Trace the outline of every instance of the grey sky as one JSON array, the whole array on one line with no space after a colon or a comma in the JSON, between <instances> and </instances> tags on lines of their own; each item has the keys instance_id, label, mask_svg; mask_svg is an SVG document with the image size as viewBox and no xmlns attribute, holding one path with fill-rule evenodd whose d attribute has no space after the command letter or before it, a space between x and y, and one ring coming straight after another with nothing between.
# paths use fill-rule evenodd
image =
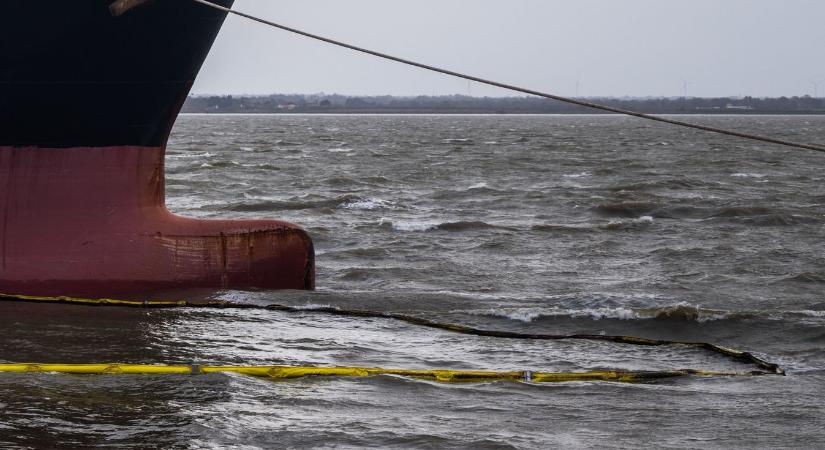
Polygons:
<instances>
[{"instance_id":1,"label":"grey sky","mask_svg":"<svg viewBox=\"0 0 825 450\"><path fill-rule=\"evenodd\" d=\"M755 95L768 96L813 94L812 82L825 80L825 0L341 0L236 0L236 8L281 23L408 58L563 95L575 95L578 79L580 95L682 96L684 78L691 96ZM386 62L256 24L237 17L229 18L192 92L199 94L337 93L350 94L436 95L441 94L506 95L510 93ZM825 97L825 82L821 83L819 93Z\"/></svg>"}]
</instances>

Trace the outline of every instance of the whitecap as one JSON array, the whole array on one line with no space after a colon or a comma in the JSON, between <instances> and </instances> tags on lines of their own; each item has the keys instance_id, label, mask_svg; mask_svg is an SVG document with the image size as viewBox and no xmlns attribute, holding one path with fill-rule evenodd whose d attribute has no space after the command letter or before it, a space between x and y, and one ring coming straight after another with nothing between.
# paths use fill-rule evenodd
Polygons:
<instances>
[{"instance_id":1,"label":"whitecap","mask_svg":"<svg viewBox=\"0 0 825 450\"><path fill-rule=\"evenodd\" d=\"M719 199L720 197L703 193L697 192L685 191L687 192L675 192L667 194L668 197L682 199Z\"/></svg>"},{"instance_id":2,"label":"whitecap","mask_svg":"<svg viewBox=\"0 0 825 450\"><path fill-rule=\"evenodd\" d=\"M307 311L310 311L322 309L330 309L328 308L338 309L338 308L330 304L305 303L305 304L299 306L295 306L295 309Z\"/></svg>"},{"instance_id":3,"label":"whitecap","mask_svg":"<svg viewBox=\"0 0 825 450\"><path fill-rule=\"evenodd\" d=\"M203 152L201 153L187 153L167 154L167 158L177 159L192 158L210 158L216 155L209 152Z\"/></svg>"},{"instance_id":4,"label":"whitecap","mask_svg":"<svg viewBox=\"0 0 825 450\"><path fill-rule=\"evenodd\" d=\"M625 226L642 225L646 225L654 223L654 218L651 216L640 216L642 217L632 219L616 220L611 220L607 225L608 228L617 228Z\"/></svg>"},{"instance_id":5,"label":"whitecap","mask_svg":"<svg viewBox=\"0 0 825 450\"><path fill-rule=\"evenodd\" d=\"M811 310L801 310L797 311L792 311L789 313L805 316L819 318L825 318L825 311Z\"/></svg>"},{"instance_id":6,"label":"whitecap","mask_svg":"<svg viewBox=\"0 0 825 450\"><path fill-rule=\"evenodd\" d=\"M631 320L643 318L641 315L631 309L622 307L616 308L596 308L574 309L554 308L514 308L492 309L481 311L473 314L505 318L507 319L529 323L541 318L588 318L594 320L612 319L625 320Z\"/></svg>"},{"instance_id":7,"label":"whitecap","mask_svg":"<svg viewBox=\"0 0 825 450\"><path fill-rule=\"evenodd\" d=\"M357 199L346 202L339 205L339 208L345 209L360 210L372 210L390 207L391 203L385 200L377 198L367 198L363 199Z\"/></svg>"},{"instance_id":8,"label":"whitecap","mask_svg":"<svg viewBox=\"0 0 825 450\"><path fill-rule=\"evenodd\" d=\"M505 318L528 323L541 318L558 318L602 320L640 320L663 319L678 319L695 321L699 323L729 319L733 317L771 317L758 312L748 311L735 312L722 310L705 309L684 302L680 302L673 305L667 306L643 308L618 307L596 307L575 309L554 307L542 308L510 308L490 309L470 313L473 314Z\"/></svg>"},{"instance_id":9,"label":"whitecap","mask_svg":"<svg viewBox=\"0 0 825 450\"><path fill-rule=\"evenodd\" d=\"M388 226L397 231L410 232L423 232L435 230L440 226L441 222L429 221L393 221L387 218L383 218L379 221L381 226Z\"/></svg>"}]
</instances>

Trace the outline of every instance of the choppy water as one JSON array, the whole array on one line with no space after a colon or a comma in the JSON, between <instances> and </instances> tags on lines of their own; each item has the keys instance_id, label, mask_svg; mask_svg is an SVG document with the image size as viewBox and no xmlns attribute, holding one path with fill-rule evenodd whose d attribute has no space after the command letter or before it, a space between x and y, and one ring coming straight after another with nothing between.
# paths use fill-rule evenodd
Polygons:
<instances>
[{"instance_id":1,"label":"choppy water","mask_svg":"<svg viewBox=\"0 0 825 450\"><path fill-rule=\"evenodd\" d=\"M623 334L670 339L709 341L752 351L786 367L790 376L734 379L682 379L650 384L577 383L550 385L502 383L447 385L392 377L277 382L226 375L182 377L27 375L0 375L0 446L67 448L95 446L178 448L380 447L457 448L634 447L813 447L825 440L825 252L825 155L757 144L608 116L183 116L173 133L168 156L168 204L176 212L197 217L278 217L304 225L315 239L318 259L317 293L223 292L218 297L253 302L335 306L404 312L502 330ZM748 368L696 350L635 348L591 342L514 342L454 335L393 322L241 311L143 311L0 304L0 353L5 361L355 365L419 368L567 370L595 369ZM690 120L823 144L825 117L752 117L695 117Z\"/></svg>"}]
</instances>

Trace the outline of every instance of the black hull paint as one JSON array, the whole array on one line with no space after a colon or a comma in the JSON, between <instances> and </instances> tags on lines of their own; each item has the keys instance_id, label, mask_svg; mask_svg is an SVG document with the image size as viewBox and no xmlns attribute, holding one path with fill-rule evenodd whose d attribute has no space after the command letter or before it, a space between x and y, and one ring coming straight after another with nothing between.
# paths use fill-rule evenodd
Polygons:
<instances>
[{"instance_id":1,"label":"black hull paint","mask_svg":"<svg viewBox=\"0 0 825 450\"><path fill-rule=\"evenodd\" d=\"M205 58L225 18L224 13L188 0L156 0L118 17L113 17L108 10L112 0L6 0L0 15L0 146L30 146L56 148L130 145L155 147L162 146ZM215 0L219 4L230 7L234 0Z\"/></svg>"}]
</instances>

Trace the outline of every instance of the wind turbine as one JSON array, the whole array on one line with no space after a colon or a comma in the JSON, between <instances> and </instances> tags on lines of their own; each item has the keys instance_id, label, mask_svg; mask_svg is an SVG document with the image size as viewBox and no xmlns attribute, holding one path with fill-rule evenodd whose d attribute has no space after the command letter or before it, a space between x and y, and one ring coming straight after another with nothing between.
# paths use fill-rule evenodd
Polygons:
<instances>
[{"instance_id":1,"label":"wind turbine","mask_svg":"<svg viewBox=\"0 0 825 450\"><path fill-rule=\"evenodd\" d=\"M818 98L819 96L818 91L820 84L822 84L825 80L825 79L823 79L819 81L810 81L810 84L813 86L814 90L814 98Z\"/></svg>"},{"instance_id":2,"label":"wind turbine","mask_svg":"<svg viewBox=\"0 0 825 450\"><path fill-rule=\"evenodd\" d=\"M681 78L683 91L683 98L685 98L685 100L688 96L688 87L694 83L689 82L683 78Z\"/></svg>"}]
</instances>

